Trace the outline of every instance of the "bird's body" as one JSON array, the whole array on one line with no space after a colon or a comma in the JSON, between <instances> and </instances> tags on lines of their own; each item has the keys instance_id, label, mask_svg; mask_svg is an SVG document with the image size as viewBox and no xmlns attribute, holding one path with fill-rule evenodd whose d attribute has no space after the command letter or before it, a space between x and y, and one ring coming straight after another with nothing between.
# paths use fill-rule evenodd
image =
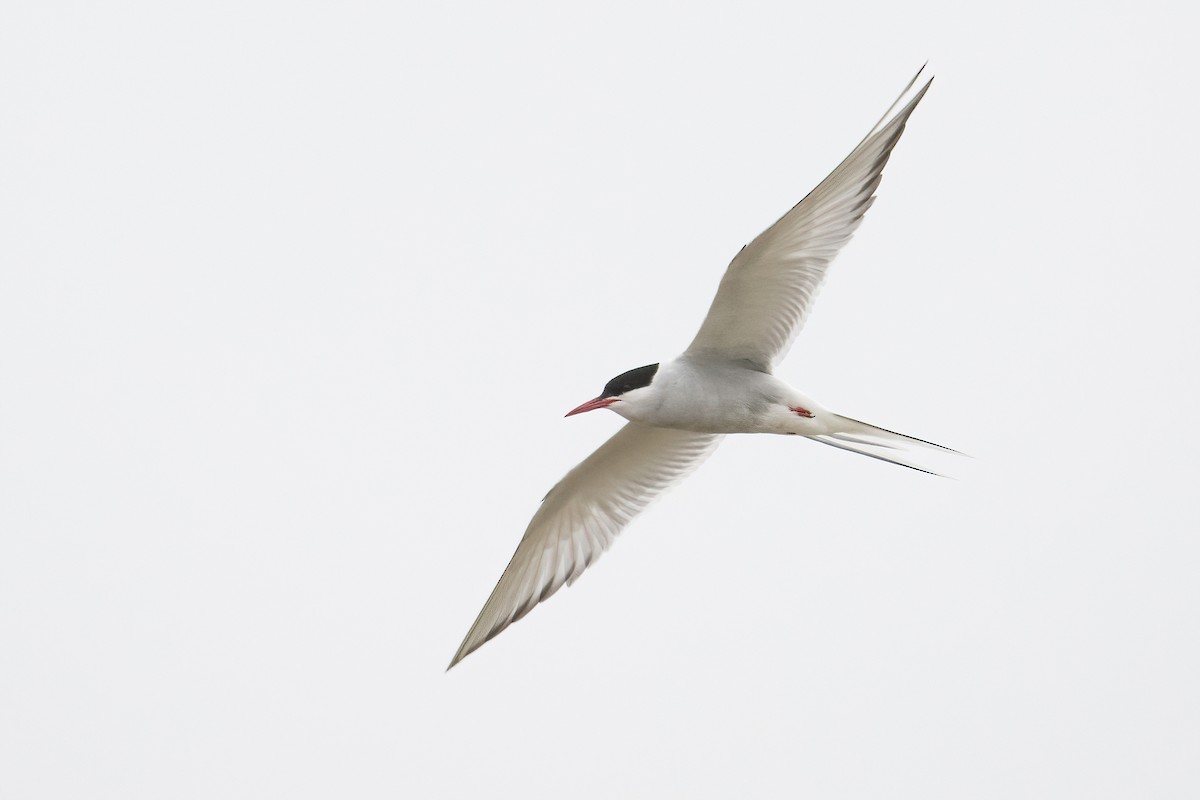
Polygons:
<instances>
[{"instance_id":1,"label":"bird's body","mask_svg":"<svg viewBox=\"0 0 1200 800\"><path fill-rule=\"evenodd\" d=\"M882 170L909 117L929 87L928 82L901 104L917 81L915 76L897 101L850 155L801 202L739 252L727 269L699 332L684 353L671 361L640 367L611 379L600 395L567 415L609 407L630 422L570 472L545 496L510 562L449 666L453 665L565 585L574 581L611 543L620 531L657 496L697 467L714 450L724 434L753 433L795 435L919 470L905 455L913 449L947 449L830 412L814 400L776 377L772 371L799 331L830 262L851 237L874 198Z\"/></svg>"},{"instance_id":2,"label":"bird's body","mask_svg":"<svg viewBox=\"0 0 1200 800\"><path fill-rule=\"evenodd\" d=\"M746 363L712 356L685 354L660 366L651 386L631 392L611 408L628 420L661 427L713 434L762 433L810 435L824 432L816 414L820 405L773 375ZM804 409L814 415L808 418L792 408Z\"/></svg>"}]
</instances>

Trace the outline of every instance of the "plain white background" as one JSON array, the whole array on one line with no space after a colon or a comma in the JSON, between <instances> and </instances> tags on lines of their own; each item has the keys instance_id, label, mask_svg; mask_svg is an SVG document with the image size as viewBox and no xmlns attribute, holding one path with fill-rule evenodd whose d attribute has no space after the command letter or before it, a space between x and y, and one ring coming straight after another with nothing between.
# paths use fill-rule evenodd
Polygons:
<instances>
[{"instance_id":1,"label":"plain white background","mask_svg":"<svg viewBox=\"0 0 1200 800\"><path fill-rule=\"evenodd\" d=\"M474 4L237 2L225 4L9 3L0 35L0 792L5 798L628 797L1186 798L1200 794L1200 634L1196 278L1195 20L1180 3L966 3ZM443 671L546 489L620 424L611 413L561 419L619 371L676 355L690 339L732 254L807 192L849 151L927 57L937 78L896 151L865 225L839 259L781 375L837 411L972 453L955 480L940 480L796 439L739 437L634 524L588 574L446 675Z\"/></svg>"}]
</instances>

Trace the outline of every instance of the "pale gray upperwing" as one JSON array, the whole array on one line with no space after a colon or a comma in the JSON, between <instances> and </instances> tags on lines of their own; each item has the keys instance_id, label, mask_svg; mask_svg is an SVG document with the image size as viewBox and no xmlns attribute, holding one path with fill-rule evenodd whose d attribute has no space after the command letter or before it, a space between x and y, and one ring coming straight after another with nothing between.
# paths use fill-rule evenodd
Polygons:
<instances>
[{"instance_id":1,"label":"pale gray upperwing","mask_svg":"<svg viewBox=\"0 0 1200 800\"><path fill-rule=\"evenodd\" d=\"M567 474L544 498L509 563L448 667L452 666L567 584L572 583L611 543L630 521L668 488L694 470L716 447L722 436L650 426L631 421Z\"/></svg>"},{"instance_id":2,"label":"pale gray upperwing","mask_svg":"<svg viewBox=\"0 0 1200 800\"><path fill-rule=\"evenodd\" d=\"M788 213L741 250L727 268L706 318L686 353L739 360L766 371L783 358L801 327L831 261L854 233L871 204L884 167L911 114L928 89L932 79L924 84L905 104L901 103L917 83L919 71L881 120L840 165Z\"/></svg>"}]
</instances>

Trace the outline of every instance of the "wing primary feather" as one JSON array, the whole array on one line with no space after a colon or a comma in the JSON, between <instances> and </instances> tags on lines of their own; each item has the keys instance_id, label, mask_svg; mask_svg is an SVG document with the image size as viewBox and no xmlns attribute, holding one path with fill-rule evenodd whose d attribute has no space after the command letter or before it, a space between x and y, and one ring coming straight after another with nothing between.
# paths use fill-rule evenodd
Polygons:
<instances>
[{"instance_id":1,"label":"wing primary feather","mask_svg":"<svg viewBox=\"0 0 1200 800\"><path fill-rule=\"evenodd\" d=\"M451 667L566 585L572 584L602 553L629 522L674 483L695 469L715 448L722 436L648 426L630 422L564 477L543 499L515 552L447 669Z\"/></svg>"},{"instance_id":2,"label":"wing primary feather","mask_svg":"<svg viewBox=\"0 0 1200 800\"><path fill-rule=\"evenodd\" d=\"M862 141L865 141L880 128L916 83L927 66L929 61L926 61L916 73L897 97L871 129ZM932 83L932 77L925 87Z\"/></svg>"},{"instance_id":3,"label":"wing primary feather","mask_svg":"<svg viewBox=\"0 0 1200 800\"><path fill-rule=\"evenodd\" d=\"M923 66L869 132L829 175L777 221L739 251L727 269L701 328L686 352L691 355L741 361L767 372L781 359L800 330L832 260L853 235L873 202L885 166L912 112L931 86L932 78L910 95L924 70Z\"/></svg>"}]
</instances>

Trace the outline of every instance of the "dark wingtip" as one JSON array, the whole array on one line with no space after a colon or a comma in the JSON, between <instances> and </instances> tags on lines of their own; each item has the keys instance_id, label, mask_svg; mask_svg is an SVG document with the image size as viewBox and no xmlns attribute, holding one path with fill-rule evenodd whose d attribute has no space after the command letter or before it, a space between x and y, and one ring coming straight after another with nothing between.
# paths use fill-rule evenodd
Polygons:
<instances>
[{"instance_id":1,"label":"dark wingtip","mask_svg":"<svg viewBox=\"0 0 1200 800\"><path fill-rule=\"evenodd\" d=\"M464 647L460 647L444 671L447 673L459 663L475 649L464 651Z\"/></svg>"}]
</instances>

